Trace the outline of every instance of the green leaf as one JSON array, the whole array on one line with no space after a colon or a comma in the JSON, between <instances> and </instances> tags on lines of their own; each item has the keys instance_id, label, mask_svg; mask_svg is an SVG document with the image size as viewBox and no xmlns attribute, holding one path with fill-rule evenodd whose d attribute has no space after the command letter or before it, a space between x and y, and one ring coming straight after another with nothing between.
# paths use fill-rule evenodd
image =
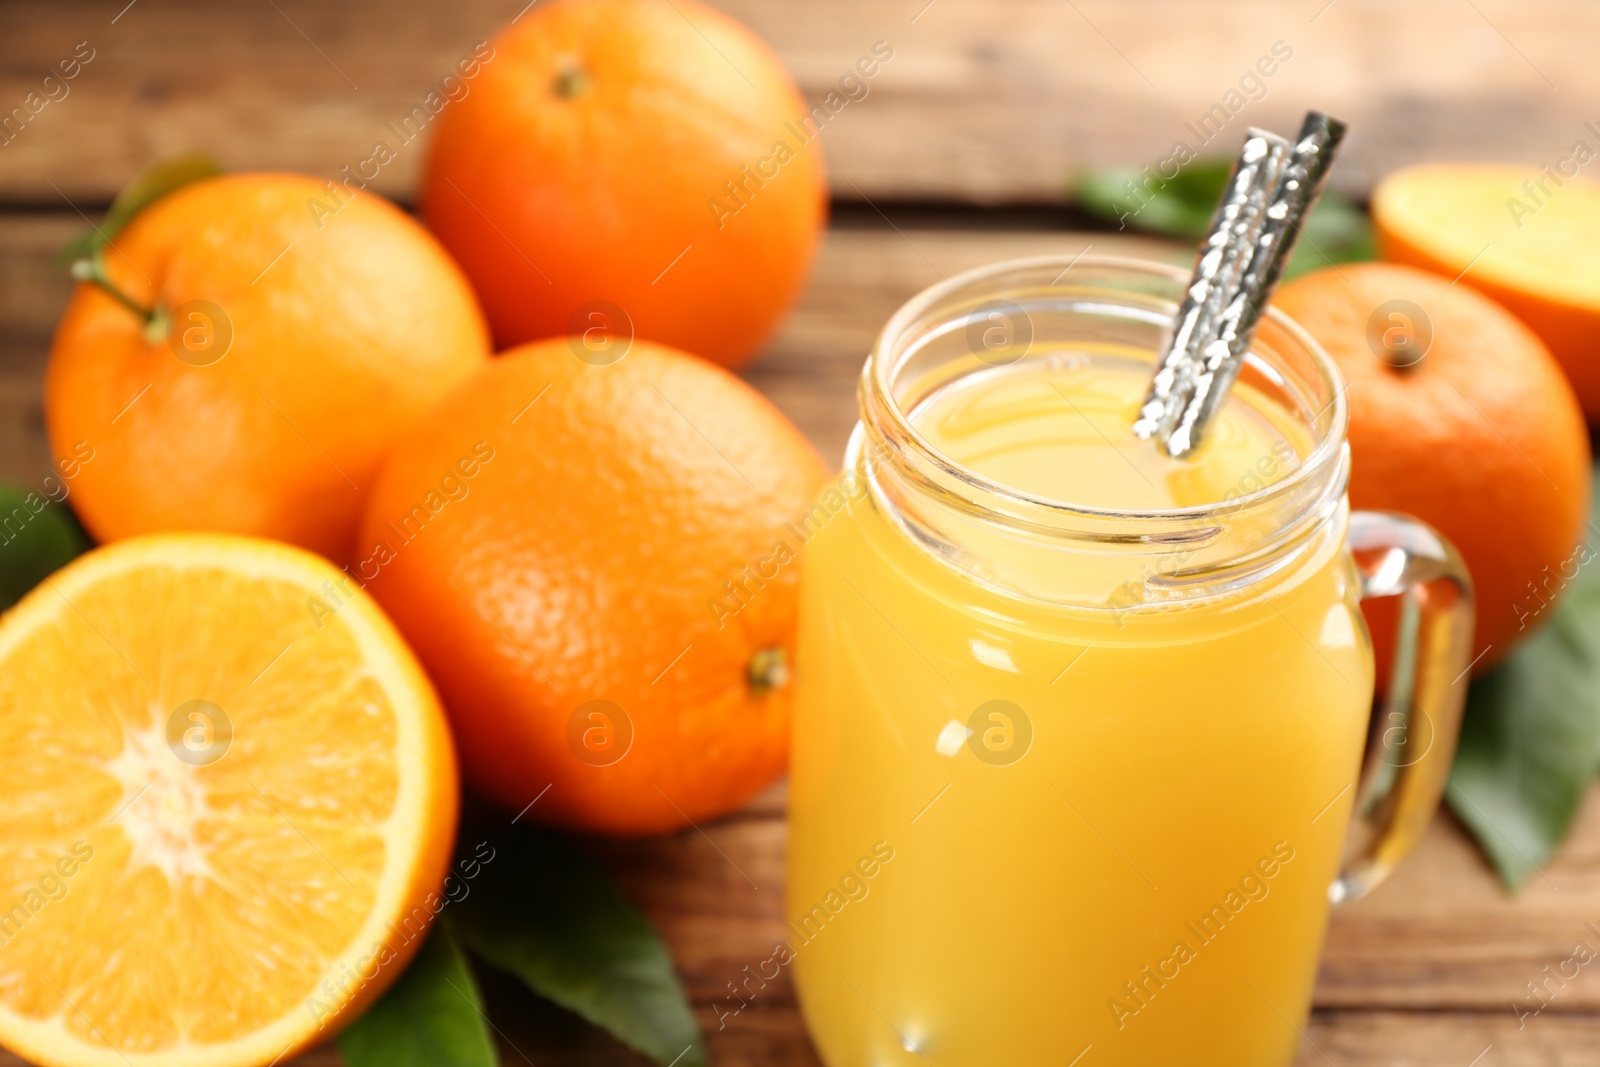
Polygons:
<instances>
[{"instance_id":1,"label":"green leaf","mask_svg":"<svg viewBox=\"0 0 1600 1067\"><path fill-rule=\"evenodd\" d=\"M73 239L57 256L57 263L69 263L98 251L110 243L137 213L158 199L188 184L223 173L221 168L209 155L192 153L156 161L135 176L119 193L101 222Z\"/></svg>"},{"instance_id":2,"label":"green leaf","mask_svg":"<svg viewBox=\"0 0 1600 1067\"><path fill-rule=\"evenodd\" d=\"M1077 203L1088 213L1142 230L1188 240L1198 240L1205 233L1220 198L1233 162L1226 159L1198 159L1179 169L1175 177L1163 181L1149 168L1126 165L1091 170L1081 175L1074 193Z\"/></svg>"},{"instance_id":3,"label":"green leaf","mask_svg":"<svg viewBox=\"0 0 1600 1067\"><path fill-rule=\"evenodd\" d=\"M0 482L0 610L8 608L46 577L89 548L90 541L65 503L54 499L42 490L31 491ZM53 478L48 480L51 485L60 486L60 482Z\"/></svg>"},{"instance_id":4,"label":"green leaf","mask_svg":"<svg viewBox=\"0 0 1600 1067\"><path fill-rule=\"evenodd\" d=\"M1592 538L1589 546L1560 569L1555 582L1577 568L1559 600L1544 623L1491 673L1473 681L1447 795L1452 809L1473 834L1508 888L1515 890L1548 861L1570 827L1600 760L1600 571L1595 550L1600 538ZM1529 611L1540 603L1530 599Z\"/></svg>"},{"instance_id":5,"label":"green leaf","mask_svg":"<svg viewBox=\"0 0 1600 1067\"><path fill-rule=\"evenodd\" d=\"M1283 277L1285 281L1297 275L1339 263L1368 261L1376 257L1375 244L1371 222L1367 212L1335 192L1325 191L1309 214Z\"/></svg>"},{"instance_id":6,"label":"green leaf","mask_svg":"<svg viewBox=\"0 0 1600 1067\"><path fill-rule=\"evenodd\" d=\"M447 924L437 921L406 972L359 1018L340 1033L336 1041L344 1067L497 1067L498 1063L477 985Z\"/></svg>"},{"instance_id":7,"label":"green leaf","mask_svg":"<svg viewBox=\"0 0 1600 1067\"><path fill-rule=\"evenodd\" d=\"M1081 175L1073 192L1077 203L1088 213L1135 229L1195 242L1205 234L1234 162L1226 157L1197 159L1181 167L1172 179L1161 179L1152 168L1126 165L1091 170ZM1308 217L1285 272L1284 279L1333 264L1371 259L1375 256L1371 224L1365 211L1335 192L1325 191Z\"/></svg>"},{"instance_id":8,"label":"green leaf","mask_svg":"<svg viewBox=\"0 0 1600 1067\"><path fill-rule=\"evenodd\" d=\"M607 1030L625 1044L662 1065L705 1067L706 1059L698 1028L667 950L647 920L632 905L603 870L559 836L535 828L510 826L487 834L463 831L462 840L486 841L493 851L464 899L454 906L454 926L467 949L486 961L516 975L535 992ZM468 870L471 861L461 860L457 869ZM478 844L475 855L482 860L484 846Z\"/></svg>"}]
</instances>

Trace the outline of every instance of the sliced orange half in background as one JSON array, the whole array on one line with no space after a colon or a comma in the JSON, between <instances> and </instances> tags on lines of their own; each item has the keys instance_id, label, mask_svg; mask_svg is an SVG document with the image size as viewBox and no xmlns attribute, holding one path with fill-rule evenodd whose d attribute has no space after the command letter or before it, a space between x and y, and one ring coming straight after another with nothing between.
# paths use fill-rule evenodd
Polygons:
<instances>
[{"instance_id":1,"label":"sliced orange half in background","mask_svg":"<svg viewBox=\"0 0 1600 1067\"><path fill-rule=\"evenodd\" d=\"M1382 258L1438 273L1483 292L1513 312L1538 334L1563 367L1590 421L1600 421L1600 185L1586 167L1596 153L1580 141L1568 154L1540 167L1487 163L1428 164L1404 168L1385 177L1372 193L1371 210Z\"/></svg>"},{"instance_id":2,"label":"sliced orange half in background","mask_svg":"<svg viewBox=\"0 0 1600 1067\"><path fill-rule=\"evenodd\" d=\"M454 750L432 686L383 613L343 574L315 555L272 542L220 535L162 535L127 540L96 550L51 577L0 620L0 1044L48 1067L223 1067L270 1064L330 1035L380 993L419 945L449 860L458 802Z\"/></svg>"}]
</instances>

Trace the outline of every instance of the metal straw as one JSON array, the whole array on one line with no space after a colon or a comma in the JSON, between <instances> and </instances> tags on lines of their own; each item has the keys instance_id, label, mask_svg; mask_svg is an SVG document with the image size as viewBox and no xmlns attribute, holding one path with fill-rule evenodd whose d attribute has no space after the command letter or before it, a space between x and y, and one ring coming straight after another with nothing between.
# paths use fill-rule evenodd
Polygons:
<instances>
[{"instance_id":1,"label":"metal straw","mask_svg":"<svg viewBox=\"0 0 1600 1067\"><path fill-rule=\"evenodd\" d=\"M1304 220L1321 191L1346 126L1323 113L1310 112L1292 149L1280 136L1250 129L1199 255L1168 346L1158 364L1133 430L1141 438L1155 437L1165 453L1176 458L1193 450L1237 377L1256 330L1290 256Z\"/></svg>"},{"instance_id":2,"label":"metal straw","mask_svg":"<svg viewBox=\"0 0 1600 1067\"><path fill-rule=\"evenodd\" d=\"M1193 389L1197 369L1194 354L1215 332L1218 317L1225 308L1228 293L1236 287L1251 256L1269 198L1291 150L1286 140L1273 134L1250 129L1200 252L1177 318L1173 336L1158 366L1134 429L1142 439L1158 434L1164 441L1178 421Z\"/></svg>"}]
</instances>

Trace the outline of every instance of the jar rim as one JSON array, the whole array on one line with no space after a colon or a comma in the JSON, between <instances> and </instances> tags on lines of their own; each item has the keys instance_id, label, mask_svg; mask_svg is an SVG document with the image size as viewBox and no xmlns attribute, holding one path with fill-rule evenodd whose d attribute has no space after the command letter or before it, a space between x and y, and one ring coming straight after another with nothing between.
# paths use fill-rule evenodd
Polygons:
<instances>
[{"instance_id":1,"label":"jar rim","mask_svg":"<svg viewBox=\"0 0 1600 1067\"><path fill-rule=\"evenodd\" d=\"M1057 283L1075 268L1094 268L1162 278L1185 286L1190 274L1181 268L1160 262L1122 256L1081 254L1077 256L1047 255L1000 261L960 273L924 289L901 306L882 328L862 372L862 418L888 417L894 430L889 436L912 447L922 461L930 463L969 488L1026 510L1041 509L1059 520L1077 518L1090 522L1204 523L1285 500L1305 491L1306 483L1338 471L1344 452L1349 410L1344 396L1348 387L1333 360L1304 328L1276 307L1269 306L1264 316L1304 349L1320 380L1308 384L1322 387L1333 398L1311 418L1311 432L1325 413L1331 415L1324 430L1304 460L1279 480L1231 499L1183 507L1137 510L1098 507L1036 495L986 477L941 452L913 424L893 394L893 378L899 367L897 340L909 335L910 328L941 302L967 290L979 290L983 281L1026 270L1058 268ZM1004 293L996 287L994 297Z\"/></svg>"}]
</instances>

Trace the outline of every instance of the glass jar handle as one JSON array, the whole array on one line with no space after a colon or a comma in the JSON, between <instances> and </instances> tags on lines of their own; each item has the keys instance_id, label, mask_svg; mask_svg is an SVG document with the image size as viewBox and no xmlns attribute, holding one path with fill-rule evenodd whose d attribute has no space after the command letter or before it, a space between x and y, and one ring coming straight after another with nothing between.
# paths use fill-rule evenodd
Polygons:
<instances>
[{"instance_id":1,"label":"glass jar handle","mask_svg":"<svg viewBox=\"0 0 1600 1067\"><path fill-rule=\"evenodd\" d=\"M1474 624L1474 595L1470 577L1456 549L1429 525L1397 513L1356 511L1350 514L1348 543L1360 580L1361 599L1399 595L1399 625L1387 693L1374 724L1357 796L1351 843L1344 866L1329 892L1335 903L1362 897L1385 878L1419 839L1439 803L1453 760L1467 688L1468 657Z\"/></svg>"}]
</instances>

